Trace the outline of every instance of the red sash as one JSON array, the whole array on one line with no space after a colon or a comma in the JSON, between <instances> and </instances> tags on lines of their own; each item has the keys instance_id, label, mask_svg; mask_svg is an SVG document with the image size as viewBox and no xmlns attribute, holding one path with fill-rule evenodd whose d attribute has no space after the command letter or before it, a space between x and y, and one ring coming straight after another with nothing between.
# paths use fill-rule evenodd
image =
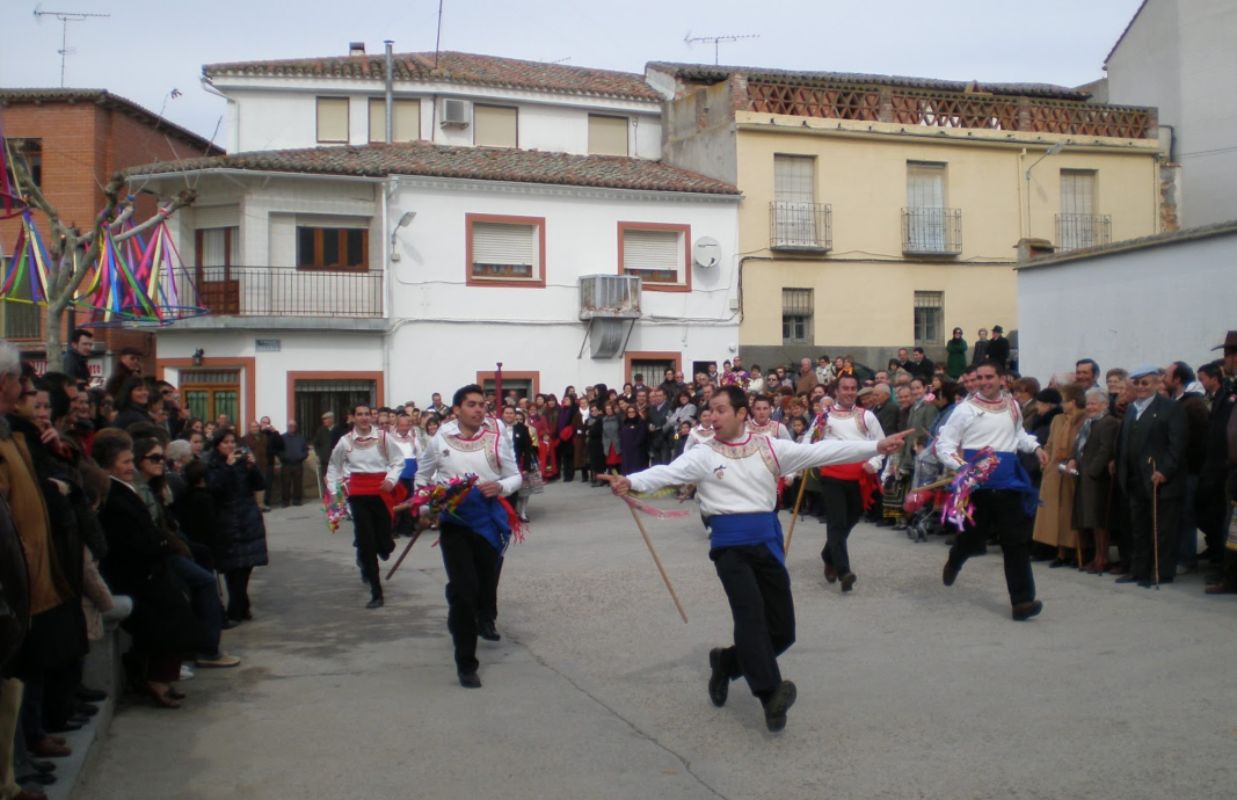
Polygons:
<instances>
[{"instance_id":1,"label":"red sash","mask_svg":"<svg viewBox=\"0 0 1237 800\"><path fill-rule=\"evenodd\" d=\"M863 466L865 462L825 466L820 468L820 473L822 477L827 477L840 480L853 481L860 481L864 473Z\"/></svg>"},{"instance_id":2,"label":"red sash","mask_svg":"<svg viewBox=\"0 0 1237 800\"><path fill-rule=\"evenodd\" d=\"M347 492L348 496L379 496L382 500L388 511L393 517L393 507L407 497L408 493L407 487L402 482L397 482L391 491L383 491L382 486L386 479L388 473L380 472L373 473L353 473L348 477Z\"/></svg>"}]
</instances>

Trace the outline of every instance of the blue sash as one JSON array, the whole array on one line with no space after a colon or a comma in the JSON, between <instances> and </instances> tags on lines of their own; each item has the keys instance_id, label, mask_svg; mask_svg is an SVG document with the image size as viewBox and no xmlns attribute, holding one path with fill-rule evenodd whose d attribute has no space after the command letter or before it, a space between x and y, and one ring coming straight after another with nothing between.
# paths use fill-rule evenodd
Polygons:
<instances>
[{"instance_id":1,"label":"blue sash","mask_svg":"<svg viewBox=\"0 0 1237 800\"><path fill-rule=\"evenodd\" d=\"M709 530L712 548L765 545L780 562L784 563L784 556L782 529L775 511L738 514L721 514L712 516L708 520Z\"/></svg>"},{"instance_id":2,"label":"blue sash","mask_svg":"<svg viewBox=\"0 0 1237 800\"><path fill-rule=\"evenodd\" d=\"M511 530L505 506L496 498L486 498L475 488L470 491L454 512L443 512L439 521L455 525L462 525L482 537L502 556L511 540Z\"/></svg>"},{"instance_id":3,"label":"blue sash","mask_svg":"<svg viewBox=\"0 0 1237 800\"><path fill-rule=\"evenodd\" d=\"M1028 517L1034 517L1039 504L1038 491L1031 482L1030 476L1017 453L1000 451L996 453L998 464L996 468L976 491L989 490L1008 490L1023 493L1023 509ZM979 451L975 449L965 449L962 454L967 462L973 461Z\"/></svg>"},{"instance_id":4,"label":"blue sash","mask_svg":"<svg viewBox=\"0 0 1237 800\"><path fill-rule=\"evenodd\" d=\"M418 462L416 458L406 458L404 461L404 466L399 476L400 480L407 480L415 477Z\"/></svg>"}]
</instances>

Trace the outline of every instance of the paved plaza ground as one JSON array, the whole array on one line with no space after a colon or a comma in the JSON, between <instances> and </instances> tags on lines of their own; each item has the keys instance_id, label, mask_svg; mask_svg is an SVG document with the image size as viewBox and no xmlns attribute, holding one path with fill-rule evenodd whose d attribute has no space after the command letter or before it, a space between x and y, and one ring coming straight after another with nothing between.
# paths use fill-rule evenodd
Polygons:
<instances>
[{"instance_id":1,"label":"paved plaza ground","mask_svg":"<svg viewBox=\"0 0 1237 800\"><path fill-rule=\"evenodd\" d=\"M306 506L267 515L272 566L257 570L252 591L256 620L224 635L226 648L245 659L238 670L198 671L183 710L158 710L131 698L123 703L76 796L98 800L145 798L831 798L1229 798L1237 789L1237 597L1205 597L1197 575L1154 592L1063 569L1035 568L1044 614L1028 623L1011 622L998 553L969 561L953 589L941 585L942 543L912 544L900 532L861 525L851 537L857 589L847 596L822 581L819 556L825 527L810 517L799 522L788 560L797 606L798 642L780 661L800 692L783 735L768 734L758 703L739 682L724 709L711 706L706 691L708 649L726 642L732 623L698 517L646 523L690 617L686 626L678 617L625 506L606 491L577 484L551 486L534 500L528 541L510 548L500 591L499 644L480 643L482 691L459 689L451 659L440 553L423 537L386 590L386 608L368 612L347 529L329 536L318 508Z\"/></svg>"}]
</instances>

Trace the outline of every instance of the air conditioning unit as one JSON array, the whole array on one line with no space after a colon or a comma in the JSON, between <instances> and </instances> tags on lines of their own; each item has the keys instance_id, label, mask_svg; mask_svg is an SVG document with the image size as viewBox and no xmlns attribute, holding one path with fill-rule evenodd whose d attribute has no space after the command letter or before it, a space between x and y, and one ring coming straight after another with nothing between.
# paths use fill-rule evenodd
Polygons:
<instances>
[{"instance_id":1,"label":"air conditioning unit","mask_svg":"<svg viewBox=\"0 0 1237 800\"><path fill-rule=\"evenodd\" d=\"M470 122L470 105L468 101L457 99L443 99L441 127L451 127L462 128L467 127Z\"/></svg>"}]
</instances>

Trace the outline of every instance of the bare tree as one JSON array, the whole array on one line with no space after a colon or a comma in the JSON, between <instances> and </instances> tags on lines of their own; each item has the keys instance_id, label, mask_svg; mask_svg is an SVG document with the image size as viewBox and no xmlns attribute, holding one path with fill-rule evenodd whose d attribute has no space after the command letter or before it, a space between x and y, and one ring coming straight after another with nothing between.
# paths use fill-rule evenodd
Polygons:
<instances>
[{"instance_id":1,"label":"bare tree","mask_svg":"<svg viewBox=\"0 0 1237 800\"><path fill-rule=\"evenodd\" d=\"M61 331L64 315L80 286L99 256L105 232L116 231L134 214L134 202L128 194L122 194L128 182L123 173L116 172L103 188L105 206L96 217L94 229L83 233L78 227L65 224L56 208L33 182L21 140L11 139L13 157L11 165L17 182L28 204L45 215L50 226L49 254L54 267L49 270L47 292L47 321L44 338L49 369L62 358ZM113 234L113 241L120 242L149 229L195 201L196 191L186 188L151 217L127 229Z\"/></svg>"}]
</instances>

